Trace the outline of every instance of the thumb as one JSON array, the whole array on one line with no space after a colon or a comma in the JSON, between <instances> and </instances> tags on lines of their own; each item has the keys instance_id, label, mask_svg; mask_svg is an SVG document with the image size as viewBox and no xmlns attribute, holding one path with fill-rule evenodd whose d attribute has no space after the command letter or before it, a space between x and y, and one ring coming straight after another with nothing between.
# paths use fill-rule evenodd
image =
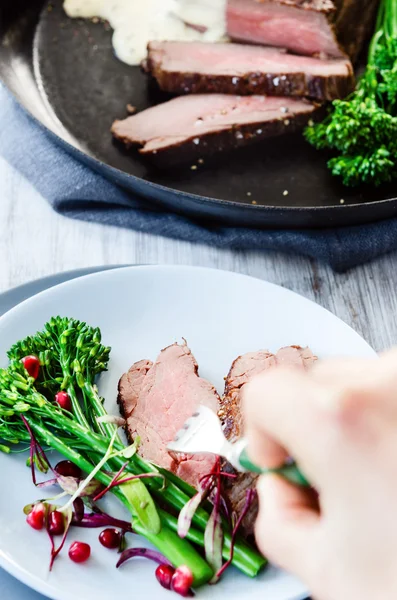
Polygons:
<instances>
[{"instance_id":1,"label":"thumb","mask_svg":"<svg viewBox=\"0 0 397 600\"><path fill-rule=\"evenodd\" d=\"M313 561L314 545L320 518L317 497L314 491L301 488L293 485L281 477L274 475L263 475L258 482L259 512L255 532L257 544L262 553L274 564L292 573L307 583L312 579L310 565Z\"/></svg>"}]
</instances>

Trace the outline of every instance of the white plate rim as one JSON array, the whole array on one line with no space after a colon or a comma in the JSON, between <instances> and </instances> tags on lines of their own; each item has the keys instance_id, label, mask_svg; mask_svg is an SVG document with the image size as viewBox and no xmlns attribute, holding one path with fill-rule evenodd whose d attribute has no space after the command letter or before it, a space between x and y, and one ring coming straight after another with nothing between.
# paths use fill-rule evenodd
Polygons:
<instances>
[{"instance_id":1,"label":"white plate rim","mask_svg":"<svg viewBox=\"0 0 397 600\"><path fill-rule=\"evenodd\" d=\"M9 310L0 317L0 330L15 313L31 301L40 297L50 295L57 292L58 288L64 288L76 286L81 281L96 279L100 279L108 274L118 272L143 270L160 271L196 271L217 273L234 277L241 280L253 280L261 282L267 286L283 290L286 294L295 296L328 313L344 323L345 327L361 340L375 356L376 352L372 348L353 328L327 309L298 293L287 288L260 278L227 270L207 267L186 265L134 265L126 266L122 265L119 267L88 274L58 284L33 295ZM26 571L24 567L7 557L0 547L0 567L31 589L54 600L70 600L70 595L59 588L55 594L53 588L40 578ZM305 600L309 594L309 591L293 598L290 600Z\"/></svg>"},{"instance_id":2,"label":"white plate rim","mask_svg":"<svg viewBox=\"0 0 397 600\"><path fill-rule=\"evenodd\" d=\"M92 273L73 279L58 284L31 296L8 311L0 317L0 329L4 322L23 306L32 300L39 297L49 295L60 288L71 287L82 281L93 279L98 279L112 273L117 272L147 270L160 271L164 270L173 271L188 271L192 270L206 272L218 273L222 275L226 275L245 280L252 280L261 282L268 286L281 290L288 295L292 295L309 303L317 310L319 308L340 321L355 335L360 338L375 355L377 354L367 341L349 325L329 310L316 302L288 288L261 278L225 269L218 269L213 267L209 267L186 265L166 265L153 264L149 265L133 265L127 266L121 265L120 267Z\"/></svg>"}]
</instances>

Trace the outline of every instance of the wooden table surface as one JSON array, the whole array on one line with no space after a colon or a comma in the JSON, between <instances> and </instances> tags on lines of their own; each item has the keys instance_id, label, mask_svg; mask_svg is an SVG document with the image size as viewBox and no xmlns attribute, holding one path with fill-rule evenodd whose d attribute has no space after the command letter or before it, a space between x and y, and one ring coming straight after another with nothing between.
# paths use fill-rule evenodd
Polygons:
<instances>
[{"instance_id":1,"label":"wooden table surface","mask_svg":"<svg viewBox=\"0 0 397 600\"><path fill-rule=\"evenodd\" d=\"M354 328L378 351L397 343L397 253L392 254L342 275L336 274L328 267L309 259L276 253L222 250L197 244L177 241L121 229L71 220L57 215L29 183L0 157L0 293L20 284L55 273L90 266L117 264L189 264L235 271L271 281L302 294L327 308Z\"/></svg>"},{"instance_id":2,"label":"wooden table surface","mask_svg":"<svg viewBox=\"0 0 397 600\"><path fill-rule=\"evenodd\" d=\"M308 259L273 253L219 250L210 247L171 240L126 230L69 220L54 213L45 200L14 170L0 157L0 293L20 284L55 273L90 266L114 264L181 264L198 265L241 272L279 284L310 298L330 310L354 328L378 351L397 343L397 254L391 255L342 275L334 274L331 269ZM0 570L0 597L4 600L45 600L42 596L30 590Z\"/></svg>"}]
</instances>

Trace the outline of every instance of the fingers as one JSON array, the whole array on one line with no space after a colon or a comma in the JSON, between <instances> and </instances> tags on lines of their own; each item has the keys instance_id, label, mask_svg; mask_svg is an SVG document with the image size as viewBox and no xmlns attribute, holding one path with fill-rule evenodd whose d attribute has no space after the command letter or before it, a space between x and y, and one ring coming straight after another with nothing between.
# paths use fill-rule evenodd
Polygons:
<instances>
[{"instance_id":1,"label":"fingers","mask_svg":"<svg viewBox=\"0 0 397 600\"><path fill-rule=\"evenodd\" d=\"M310 377L319 384L334 390L327 398L330 403L326 408L331 412L339 414L342 419L349 420L361 419L368 416L372 417L374 412L385 419L397 420L397 348L382 355L379 360L375 359L335 359L318 363L311 372Z\"/></svg>"},{"instance_id":2,"label":"fingers","mask_svg":"<svg viewBox=\"0 0 397 600\"><path fill-rule=\"evenodd\" d=\"M262 428L256 427L251 427L246 423L246 436L248 440L248 452L254 463L261 467L276 468L285 463L289 456L288 452L274 439L268 434L263 432Z\"/></svg>"},{"instance_id":3,"label":"fingers","mask_svg":"<svg viewBox=\"0 0 397 600\"><path fill-rule=\"evenodd\" d=\"M245 432L249 442L248 451L253 461L264 467L277 467L290 455L296 460L312 484L319 488L324 474L324 464L330 470L329 459L333 456L338 457L338 448L342 447L343 443L360 435L365 439L370 435L375 438L386 422L393 428L397 421L397 348L377 359L358 359L329 360L321 362L309 372L280 368L267 372L255 379L243 389L243 409L245 413Z\"/></svg>"},{"instance_id":4,"label":"fingers","mask_svg":"<svg viewBox=\"0 0 397 600\"><path fill-rule=\"evenodd\" d=\"M289 454L302 466L306 469L305 473L314 485L317 481L320 449L324 446L324 428L320 426L322 415L317 406L317 400L320 395L328 395L327 389L312 381L307 375L296 370L277 369L258 377L245 387L243 394L243 408L245 412L245 433L248 440L248 451L253 461L264 467L272 467L279 466Z\"/></svg>"},{"instance_id":5,"label":"fingers","mask_svg":"<svg viewBox=\"0 0 397 600\"><path fill-rule=\"evenodd\" d=\"M308 492L294 486L277 476L262 476L258 482L259 512L255 530L257 544L262 553L273 563L305 579L311 579L310 558L313 554L320 517L315 496Z\"/></svg>"}]
</instances>

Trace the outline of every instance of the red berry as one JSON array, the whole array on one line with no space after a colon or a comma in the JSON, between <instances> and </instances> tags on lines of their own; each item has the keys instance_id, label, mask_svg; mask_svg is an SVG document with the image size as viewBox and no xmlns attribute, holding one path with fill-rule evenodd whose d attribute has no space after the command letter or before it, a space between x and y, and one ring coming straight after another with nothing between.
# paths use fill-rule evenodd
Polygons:
<instances>
[{"instance_id":1,"label":"red berry","mask_svg":"<svg viewBox=\"0 0 397 600\"><path fill-rule=\"evenodd\" d=\"M40 369L40 362L38 357L33 355L29 355L31 356L27 356L22 359L22 363L29 375L35 379L37 379Z\"/></svg>"},{"instance_id":2,"label":"red berry","mask_svg":"<svg viewBox=\"0 0 397 600\"><path fill-rule=\"evenodd\" d=\"M64 515L58 511L54 511L49 514L48 529L49 533L53 535L62 535L65 531L65 520Z\"/></svg>"},{"instance_id":3,"label":"red berry","mask_svg":"<svg viewBox=\"0 0 397 600\"><path fill-rule=\"evenodd\" d=\"M122 537L121 533L117 530L112 528L109 528L102 531L99 536L99 540L102 545L106 548L111 549L116 549L120 547Z\"/></svg>"},{"instance_id":4,"label":"red berry","mask_svg":"<svg viewBox=\"0 0 397 600\"><path fill-rule=\"evenodd\" d=\"M70 397L67 392L61 391L55 395L55 401L58 403L61 408L69 412L72 412L72 403Z\"/></svg>"},{"instance_id":5,"label":"red berry","mask_svg":"<svg viewBox=\"0 0 397 600\"><path fill-rule=\"evenodd\" d=\"M76 465L70 461L65 460L58 463L55 468L56 473L61 476L68 477L73 477L77 479L81 479L82 472L80 468Z\"/></svg>"},{"instance_id":6,"label":"red berry","mask_svg":"<svg viewBox=\"0 0 397 600\"><path fill-rule=\"evenodd\" d=\"M171 566L166 564L162 564L157 567L155 574L158 581L163 588L170 590L171 588L171 584L172 578L176 570Z\"/></svg>"},{"instance_id":7,"label":"red berry","mask_svg":"<svg viewBox=\"0 0 397 600\"><path fill-rule=\"evenodd\" d=\"M83 563L89 559L91 553L91 549L89 545L85 543L81 542L73 542L69 549L69 556L72 561L76 563Z\"/></svg>"},{"instance_id":8,"label":"red berry","mask_svg":"<svg viewBox=\"0 0 397 600\"><path fill-rule=\"evenodd\" d=\"M191 588L193 581L193 576L189 568L185 566L180 566L175 572L172 578L171 585L171 589L175 592L184 597L192 596Z\"/></svg>"},{"instance_id":9,"label":"red berry","mask_svg":"<svg viewBox=\"0 0 397 600\"><path fill-rule=\"evenodd\" d=\"M42 530L44 526L45 516L46 512L46 508L43 503L39 503L34 506L32 510L27 517L26 521L33 529L38 530Z\"/></svg>"}]
</instances>

